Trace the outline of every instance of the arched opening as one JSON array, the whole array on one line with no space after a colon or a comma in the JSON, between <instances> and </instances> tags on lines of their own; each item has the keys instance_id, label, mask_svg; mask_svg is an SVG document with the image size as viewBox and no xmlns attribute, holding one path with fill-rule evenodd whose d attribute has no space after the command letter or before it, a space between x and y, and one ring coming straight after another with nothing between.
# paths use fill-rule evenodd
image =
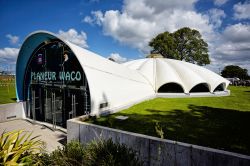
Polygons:
<instances>
[{"instance_id":1,"label":"arched opening","mask_svg":"<svg viewBox=\"0 0 250 166\"><path fill-rule=\"evenodd\" d=\"M198 92L209 92L209 88L208 84L204 83L199 83L201 84L198 84L191 89L190 92L191 93L192 93L195 92L193 93Z\"/></svg>"},{"instance_id":2,"label":"arched opening","mask_svg":"<svg viewBox=\"0 0 250 166\"><path fill-rule=\"evenodd\" d=\"M215 89L214 92L223 91L225 90L225 83L223 83L219 84Z\"/></svg>"},{"instance_id":3,"label":"arched opening","mask_svg":"<svg viewBox=\"0 0 250 166\"><path fill-rule=\"evenodd\" d=\"M66 127L66 121L74 117L90 113L90 96L88 83L84 72L77 58L68 46L64 42L54 39L42 43L35 49L30 57L25 70L24 81L23 95L24 100L28 102L27 107L27 116L35 120L42 121L65 127Z\"/></svg>"},{"instance_id":4,"label":"arched opening","mask_svg":"<svg viewBox=\"0 0 250 166\"><path fill-rule=\"evenodd\" d=\"M184 90L183 89L179 84L175 83L168 83L163 85L158 89L158 93L184 93Z\"/></svg>"}]
</instances>

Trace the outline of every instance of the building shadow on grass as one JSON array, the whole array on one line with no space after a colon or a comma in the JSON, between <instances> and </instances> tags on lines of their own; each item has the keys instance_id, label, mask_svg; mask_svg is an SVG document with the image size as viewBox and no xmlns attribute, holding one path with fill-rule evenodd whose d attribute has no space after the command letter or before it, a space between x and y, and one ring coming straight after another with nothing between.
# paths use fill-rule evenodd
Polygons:
<instances>
[{"instance_id":1,"label":"building shadow on grass","mask_svg":"<svg viewBox=\"0 0 250 166\"><path fill-rule=\"evenodd\" d=\"M147 109L146 112L148 114L140 114L118 113L121 115L126 115L130 118L123 122L114 120L113 117L109 117L106 121L99 122L103 125L110 126L110 121L112 118L112 126L119 129L150 135L157 136L155 129L155 125L158 121L164 132L164 138L194 144L236 152L245 154L250 155L250 112L246 112L229 109L225 109L203 106L189 105L188 108L190 110L163 110Z\"/></svg>"}]
</instances>

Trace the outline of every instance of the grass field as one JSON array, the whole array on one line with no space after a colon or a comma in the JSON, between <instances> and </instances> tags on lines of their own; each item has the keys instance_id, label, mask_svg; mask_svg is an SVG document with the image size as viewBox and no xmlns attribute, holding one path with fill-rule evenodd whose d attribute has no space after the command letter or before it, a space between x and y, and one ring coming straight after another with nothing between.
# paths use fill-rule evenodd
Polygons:
<instances>
[{"instance_id":1,"label":"grass field","mask_svg":"<svg viewBox=\"0 0 250 166\"><path fill-rule=\"evenodd\" d=\"M0 104L3 104L16 102L15 83L15 79L14 76L12 76L0 75Z\"/></svg>"},{"instance_id":2,"label":"grass field","mask_svg":"<svg viewBox=\"0 0 250 166\"><path fill-rule=\"evenodd\" d=\"M164 133L164 138L194 144L237 152L250 155L250 87L228 87L231 91L231 95L226 97L186 98L159 98L143 102L121 112L105 117L101 117L94 121L90 121L88 122L101 125L143 134L160 137L156 132L155 127L158 122ZM121 121L114 119L117 115L122 115L130 117L127 120Z\"/></svg>"}]
</instances>

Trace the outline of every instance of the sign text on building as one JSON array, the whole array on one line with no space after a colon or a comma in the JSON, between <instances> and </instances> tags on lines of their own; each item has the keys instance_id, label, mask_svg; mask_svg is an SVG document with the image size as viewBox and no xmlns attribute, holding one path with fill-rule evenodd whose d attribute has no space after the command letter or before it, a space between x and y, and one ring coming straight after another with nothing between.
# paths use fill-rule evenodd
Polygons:
<instances>
[{"instance_id":1,"label":"sign text on building","mask_svg":"<svg viewBox=\"0 0 250 166\"><path fill-rule=\"evenodd\" d=\"M64 72L60 71L62 72L56 73L58 72L31 72L31 80L48 81L46 80L51 81L57 81L58 78L61 81L80 81L81 79L81 72L79 71L74 71L68 72L70 71ZM57 75L58 73L59 75L59 76Z\"/></svg>"}]
</instances>

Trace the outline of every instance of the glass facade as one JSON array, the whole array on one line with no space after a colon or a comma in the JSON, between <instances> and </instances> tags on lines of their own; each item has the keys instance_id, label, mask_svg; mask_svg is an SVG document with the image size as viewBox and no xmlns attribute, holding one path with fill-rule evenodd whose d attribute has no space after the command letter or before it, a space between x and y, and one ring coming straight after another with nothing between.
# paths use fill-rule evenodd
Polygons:
<instances>
[{"instance_id":1,"label":"glass facade","mask_svg":"<svg viewBox=\"0 0 250 166\"><path fill-rule=\"evenodd\" d=\"M58 40L48 42L44 42L41 44L34 50L26 68L23 97L28 101L27 112L27 116L35 120L51 123L55 126L58 125L66 128L66 121L71 118L81 115L88 114L90 113L90 96L87 79L79 62L74 54L67 45Z\"/></svg>"}]
</instances>

